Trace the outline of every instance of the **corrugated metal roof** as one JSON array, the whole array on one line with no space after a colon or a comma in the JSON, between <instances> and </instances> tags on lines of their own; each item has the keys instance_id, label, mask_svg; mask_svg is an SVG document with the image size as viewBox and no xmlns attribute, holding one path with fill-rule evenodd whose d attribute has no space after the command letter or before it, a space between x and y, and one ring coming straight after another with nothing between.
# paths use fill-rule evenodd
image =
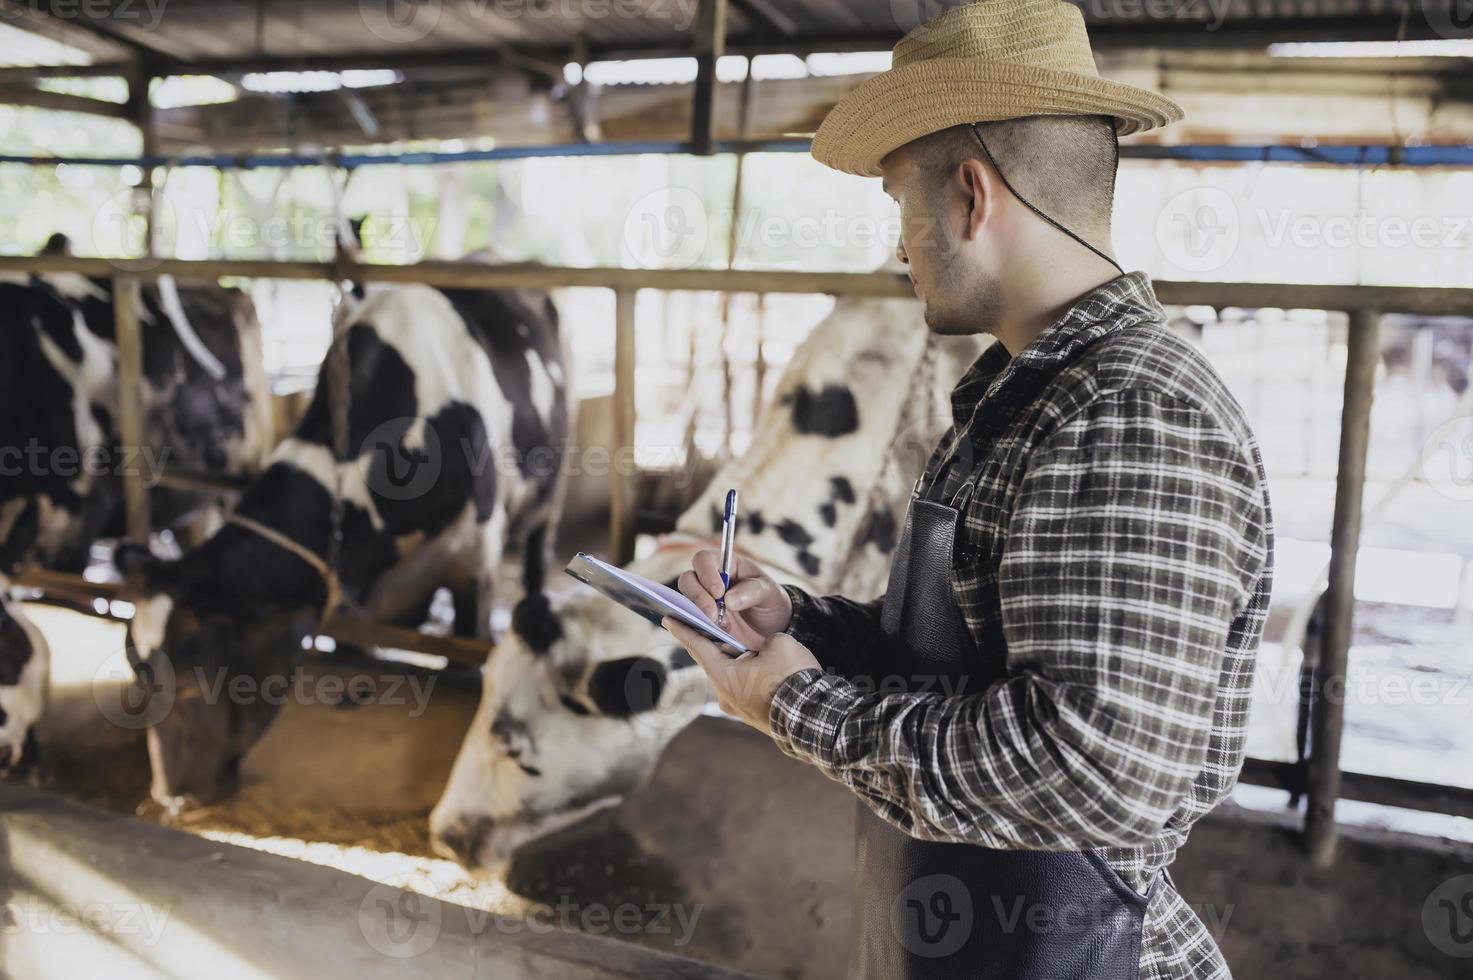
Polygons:
<instances>
[{"instance_id":1,"label":"corrugated metal roof","mask_svg":"<svg viewBox=\"0 0 1473 980\"><path fill-rule=\"evenodd\" d=\"M25 0L31 13L12 22L47 30L103 60L141 48L173 62L326 57L367 54L457 52L508 45L529 49L570 49L582 37L595 51L689 47L699 0L252 0L96 0L82 7L57 0ZM1305 39L1323 25L1324 39L1352 37L1396 38L1405 0L1078 0L1098 45L1121 41L1198 46L1249 33ZM833 48L835 42L887 44L921 21L959 3L936 0L731 0L728 34L732 44L769 42ZM1413 4L1407 24L1408 37L1438 36L1434 0ZM101 5L109 12L104 19L86 17ZM4 60L22 60L6 48Z\"/></svg>"}]
</instances>

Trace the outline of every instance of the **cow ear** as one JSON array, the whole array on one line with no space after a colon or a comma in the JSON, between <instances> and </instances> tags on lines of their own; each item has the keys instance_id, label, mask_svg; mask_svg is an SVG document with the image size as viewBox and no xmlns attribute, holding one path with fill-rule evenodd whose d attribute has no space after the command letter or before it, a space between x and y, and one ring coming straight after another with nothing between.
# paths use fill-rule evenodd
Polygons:
<instances>
[{"instance_id":1,"label":"cow ear","mask_svg":"<svg viewBox=\"0 0 1473 980\"><path fill-rule=\"evenodd\" d=\"M666 684L666 668L660 661L644 656L622 658L599 663L589 675L587 683L587 697L600 713L608 717L625 718L654 709L659 703Z\"/></svg>"},{"instance_id":2,"label":"cow ear","mask_svg":"<svg viewBox=\"0 0 1473 980\"><path fill-rule=\"evenodd\" d=\"M147 545L124 541L116 547L113 554L113 564L123 579L125 591L134 596L153 595L167 590L170 584L169 563L152 554Z\"/></svg>"}]
</instances>

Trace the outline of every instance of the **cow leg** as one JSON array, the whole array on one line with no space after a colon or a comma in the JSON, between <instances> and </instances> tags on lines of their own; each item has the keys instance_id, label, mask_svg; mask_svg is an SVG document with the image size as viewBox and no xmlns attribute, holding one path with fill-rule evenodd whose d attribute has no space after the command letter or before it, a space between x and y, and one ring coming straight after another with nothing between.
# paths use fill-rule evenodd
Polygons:
<instances>
[{"instance_id":1,"label":"cow leg","mask_svg":"<svg viewBox=\"0 0 1473 980\"><path fill-rule=\"evenodd\" d=\"M49 764L49 758L42 748L37 735L37 726L33 725L28 731L22 748L20 762L15 774L22 775L33 788L44 788L54 783L54 775Z\"/></svg>"},{"instance_id":2,"label":"cow leg","mask_svg":"<svg viewBox=\"0 0 1473 980\"><path fill-rule=\"evenodd\" d=\"M550 534L550 523L544 520L534 525L529 531L524 542L522 582L525 596L540 593L544 590L547 570L551 557Z\"/></svg>"},{"instance_id":3,"label":"cow leg","mask_svg":"<svg viewBox=\"0 0 1473 980\"><path fill-rule=\"evenodd\" d=\"M453 633L457 636L489 640L491 636L491 617L494 586L492 573L483 570L474 576L455 582L450 588L454 609Z\"/></svg>"}]
</instances>

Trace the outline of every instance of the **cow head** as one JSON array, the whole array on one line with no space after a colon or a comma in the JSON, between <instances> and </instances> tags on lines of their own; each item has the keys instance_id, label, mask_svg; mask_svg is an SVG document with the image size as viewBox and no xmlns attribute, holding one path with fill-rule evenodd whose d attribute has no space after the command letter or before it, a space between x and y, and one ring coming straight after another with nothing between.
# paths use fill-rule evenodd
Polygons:
<instances>
[{"instance_id":1,"label":"cow head","mask_svg":"<svg viewBox=\"0 0 1473 980\"><path fill-rule=\"evenodd\" d=\"M482 699L454 765L448 786L429 819L434 848L473 870L497 872L521 842L551 832L623 797L647 776L668 740L698 716L709 697L704 675L666 632L601 597L585 592L554 605L541 595L522 601L515 614L514 628L492 654L484 670ZM689 553L656 556L658 568L645 563L635 570L655 578L666 570L673 574L689 563Z\"/></svg>"},{"instance_id":2,"label":"cow head","mask_svg":"<svg viewBox=\"0 0 1473 980\"><path fill-rule=\"evenodd\" d=\"M187 558L177 562L160 561L139 545L121 545L114 561L125 576L136 607L127 638L129 661L149 703L142 715L148 720L147 742L152 774L150 795L172 814L194 805L210 805L235 790L243 754L259 739L292 689L293 673L318 616L316 608L255 603L213 594L185 566Z\"/></svg>"}]
</instances>

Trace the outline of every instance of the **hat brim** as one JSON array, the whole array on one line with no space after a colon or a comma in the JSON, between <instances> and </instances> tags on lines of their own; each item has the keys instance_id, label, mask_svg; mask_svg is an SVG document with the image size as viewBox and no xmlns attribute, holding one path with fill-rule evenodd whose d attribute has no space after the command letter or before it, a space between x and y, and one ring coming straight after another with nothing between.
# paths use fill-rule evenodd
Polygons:
<instances>
[{"instance_id":1,"label":"hat brim","mask_svg":"<svg viewBox=\"0 0 1473 980\"><path fill-rule=\"evenodd\" d=\"M1155 92L1096 76L1039 67L982 61L972 58L937 58L917 62L870 77L845 96L825 118L812 142L812 154L818 161L834 169L862 176L880 176L880 163L886 155L909 142L951 126L1039 115L1102 115L1114 117L1119 136L1152 130L1180 120L1184 114L1178 104Z\"/></svg>"}]
</instances>

